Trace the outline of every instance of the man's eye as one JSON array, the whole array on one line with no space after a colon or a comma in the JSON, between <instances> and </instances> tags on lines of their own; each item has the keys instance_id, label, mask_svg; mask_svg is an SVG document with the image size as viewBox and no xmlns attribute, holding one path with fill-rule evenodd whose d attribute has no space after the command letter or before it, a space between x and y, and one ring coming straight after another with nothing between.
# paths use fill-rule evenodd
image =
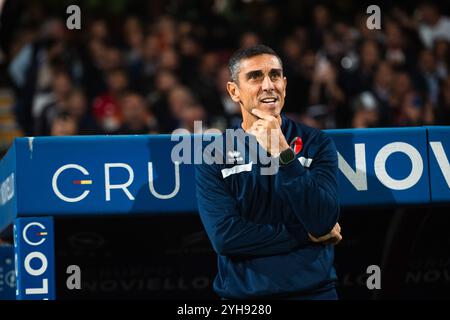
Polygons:
<instances>
[{"instance_id":1,"label":"man's eye","mask_svg":"<svg viewBox=\"0 0 450 320\"><path fill-rule=\"evenodd\" d=\"M271 77L273 79L278 79L282 76L279 74L272 74Z\"/></svg>"}]
</instances>

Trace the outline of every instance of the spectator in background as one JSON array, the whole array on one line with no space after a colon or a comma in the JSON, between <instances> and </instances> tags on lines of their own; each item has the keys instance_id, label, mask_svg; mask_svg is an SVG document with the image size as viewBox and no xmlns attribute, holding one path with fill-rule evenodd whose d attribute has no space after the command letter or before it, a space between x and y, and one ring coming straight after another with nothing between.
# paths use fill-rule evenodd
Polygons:
<instances>
[{"instance_id":1,"label":"spectator in background","mask_svg":"<svg viewBox=\"0 0 450 320\"><path fill-rule=\"evenodd\" d=\"M174 50L173 46L168 48L159 53L158 69L171 71L172 72L176 74L178 74L179 68L179 58L178 53Z\"/></svg>"},{"instance_id":2,"label":"spectator in background","mask_svg":"<svg viewBox=\"0 0 450 320\"><path fill-rule=\"evenodd\" d=\"M335 30L331 31L324 32L323 39L323 46L320 48L319 53L321 56L325 56L329 61L335 65L339 63L342 56L344 52L344 45L341 40L337 37Z\"/></svg>"},{"instance_id":3,"label":"spectator in background","mask_svg":"<svg viewBox=\"0 0 450 320\"><path fill-rule=\"evenodd\" d=\"M226 118L228 127L232 127L240 125L241 120L241 113L240 108L238 104L232 100L227 91L227 82L229 82L231 78L231 74L227 65L223 64L219 69L215 83L216 85L222 107L222 111ZM219 124L220 129L225 130L225 127L223 127Z\"/></svg>"},{"instance_id":4,"label":"spectator in background","mask_svg":"<svg viewBox=\"0 0 450 320\"><path fill-rule=\"evenodd\" d=\"M121 125L122 118L121 111L118 101L122 93L124 93L128 88L128 77L124 69L115 69L107 72L107 85L108 91L94 98L93 111L95 118L105 132L110 133L118 129Z\"/></svg>"},{"instance_id":5,"label":"spectator in background","mask_svg":"<svg viewBox=\"0 0 450 320\"><path fill-rule=\"evenodd\" d=\"M337 71L335 67L324 58L322 56L316 64L309 93L309 100L311 105L327 105L329 113L335 114L345 101L345 95L337 83ZM334 123L331 127L332 128L336 127L336 123Z\"/></svg>"},{"instance_id":6,"label":"spectator in background","mask_svg":"<svg viewBox=\"0 0 450 320\"><path fill-rule=\"evenodd\" d=\"M194 30L194 28L193 23L187 20L182 19L181 21L178 21L177 32L178 36L180 39L186 36L188 36L192 34Z\"/></svg>"},{"instance_id":7,"label":"spectator in background","mask_svg":"<svg viewBox=\"0 0 450 320\"><path fill-rule=\"evenodd\" d=\"M289 112L296 112L300 114L304 112L309 105L313 104L310 100L310 89L313 82L314 72L316 65L316 53L312 50L306 50L302 55L300 60L299 69L299 76L295 82L295 86L296 87L292 86L295 90L297 98L299 105L292 108L292 103L289 109ZM291 87L290 83L289 86Z\"/></svg>"},{"instance_id":8,"label":"spectator in background","mask_svg":"<svg viewBox=\"0 0 450 320\"><path fill-rule=\"evenodd\" d=\"M402 104L405 99L407 94L411 92L413 89L410 77L408 73L404 71L400 71L395 73L393 80L393 84L391 94L389 100L389 106L391 107L391 111L389 112L391 121L389 122L393 126L398 126L402 125L401 116Z\"/></svg>"},{"instance_id":9,"label":"spectator in background","mask_svg":"<svg viewBox=\"0 0 450 320\"><path fill-rule=\"evenodd\" d=\"M356 45L358 38L358 32L356 28L343 21L339 21L341 22L336 22L334 29L336 36L341 44L342 48L342 55L352 56L352 59L354 59ZM374 41L378 43L376 36L373 40L370 36L368 37L363 37L361 39ZM371 30L366 28L364 29Z\"/></svg>"},{"instance_id":10,"label":"spectator in background","mask_svg":"<svg viewBox=\"0 0 450 320\"><path fill-rule=\"evenodd\" d=\"M439 77L436 68L436 62L434 57L432 51L425 49L420 52L418 64L418 69L415 75L414 80L415 87L421 95L423 99L428 100L435 106L438 102L439 90Z\"/></svg>"},{"instance_id":11,"label":"spectator in background","mask_svg":"<svg viewBox=\"0 0 450 320\"><path fill-rule=\"evenodd\" d=\"M449 74L450 60L450 41L446 41L445 39L437 39L434 43L433 51L436 61L436 71L438 76L440 80L446 79Z\"/></svg>"},{"instance_id":12,"label":"spectator in background","mask_svg":"<svg viewBox=\"0 0 450 320\"><path fill-rule=\"evenodd\" d=\"M309 126L317 129L322 130L332 127L334 124L334 119L332 115L328 111L328 106L324 105L312 105L308 106L305 112L299 118L301 122Z\"/></svg>"},{"instance_id":13,"label":"spectator in background","mask_svg":"<svg viewBox=\"0 0 450 320\"><path fill-rule=\"evenodd\" d=\"M171 72L166 70L161 70L156 73L155 79L155 90L149 93L147 97L148 102L152 107L155 114L159 122L160 130L167 133L172 131L176 129L177 123L169 109L169 105L168 98L169 92L179 85L179 81L177 77Z\"/></svg>"},{"instance_id":14,"label":"spectator in background","mask_svg":"<svg viewBox=\"0 0 450 320\"><path fill-rule=\"evenodd\" d=\"M188 78L196 74L198 67L200 61L199 60L202 53L202 49L200 44L198 40L191 34L184 34L180 39L179 45L180 59L180 74L184 75L185 78Z\"/></svg>"},{"instance_id":15,"label":"spectator in background","mask_svg":"<svg viewBox=\"0 0 450 320\"><path fill-rule=\"evenodd\" d=\"M384 57L393 67L402 68L411 68L416 64L412 62L414 58L412 52L406 50L406 42L405 44L407 38L400 27L399 24L391 20L387 20L385 24L385 36L386 34L385 43L385 53Z\"/></svg>"},{"instance_id":16,"label":"spectator in background","mask_svg":"<svg viewBox=\"0 0 450 320\"><path fill-rule=\"evenodd\" d=\"M39 126L36 122L45 106L52 102L53 96L51 93L52 80L52 73L56 64L65 64L70 65L70 62L64 54L66 48L65 44L66 38L65 27L63 23L60 19L52 18L42 24L41 28L37 30L33 30L29 27L25 29L21 35L12 46L12 50L11 62L8 68L9 74L15 86L17 99L16 110L17 119L22 128L27 135L41 134L41 128L36 128Z\"/></svg>"},{"instance_id":17,"label":"spectator in background","mask_svg":"<svg viewBox=\"0 0 450 320\"><path fill-rule=\"evenodd\" d=\"M50 102L44 106L42 111L37 117L35 121L35 135L49 135L52 127L52 123L59 114L67 111L67 106L68 98L73 87L72 81L70 77L66 72L62 71L55 71L53 74L52 90L51 95Z\"/></svg>"},{"instance_id":18,"label":"spectator in background","mask_svg":"<svg viewBox=\"0 0 450 320\"><path fill-rule=\"evenodd\" d=\"M262 13L258 16L259 20L258 32L264 40L264 42L268 44L273 46L277 46L279 39L279 35L284 33L284 30L282 29L283 25L280 20L281 15L278 7L274 6L275 5L268 4L261 9Z\"/></svg>"},{"instance_id":19,"label":"spectator in background","mask_svg":"<svg viewBox=\"0 0 450 320\"><path fill-rule=\"evenodd\" d=\"M424 101L420 94L414 91L409 91L404 97L400 107L400 112L396 123L400 126L419 126L428 124L428 120L426 116L427 110L431 107L429 102Z\"/></svg>"},{"instance_id":20,"label":"spectator in background","mask_svg":"<svg viewBox=\"0 0 450 320\"><path fill-rule=\"evenodd\" d=\"M379 108L379 126L387 126L392 125L394 116L392 113L393 109L390 104L389 100L391 95L394 75L393 71L390 65L385 62L381 62L377 66L372 87L370 91L373 95L377 101L377 104Z\"/></svg>"},{"instance_id":21,"label":"spectator in background","mask_svg":"<svg viewBox=\"0 0 450 320\"><path fill-rule=\"evenodd\" d=\"M155 35L151 34L146 36L142 48L142 53L140 57L136 55L134 59L128 62L128 68L131 80L132 86L137 90L144 94L146 94L154 89L154 79L157 69L160 51L158 38Z\"/></svg>"},{"instance_id":22,"label":"spectator in background","mask_svg":"<svg viewBox=\"0 0 450 320\"><path fill-rule=\"evenodd\" d=\"M53 136L70 136L77 135L78 133L77 121L72 117L65 112L60 112L62 113L57 114L52 123L51 126L50 134Z\"/></svg>"},{"instance_id":23,"label":"spectator in background","mask_svg":"<svg viewBox=\"0 0 450 320\"><path fill-rule=\"evenodd\" d=\"M126 48L124 57L127 65L132 65L138 62L142 59L143 52L144 34L142 26L138 18L133 16L126 18L123 28L123 35Z\"/></svg>"},{"instance_id":24,"label":"spectator in background","mask_svg":"<svg viewBox=\"0 0 450 320\"><path fill-rule=\"evenodd\" d=\"M434 46L434 42L438 39L446 39L446 41L450 41L450 18L446 16L441 15L440 11L435 3L428 1L419 6L420 17L421 19L418 29L419 34L422 41L425 46L430 49Z\"/></svg>"},{"instance_id":25,"label":"spectator in background","mask_svg":"<svg viewBox=\"0 0 450 320\"><path fill-rule=\"evenodd\" d=\"M301 60L302 50L302 46L297 40L295 36L289 35L283 40L282 53L282 57L284 62L284 66L291 68L290 72L294 74L298 72L298 65Z\"/></svg>"},{"instance_id":26,"label":"spectator in background","mask_svg":"<svg viewBox=\"0 0 450 320\"><path fill-rule=\"evenodd\" d=\"M330 30L331 24L332 23L329 10L325 5L319 4L313 8L312 17L313 15L313 25L310 31L309 30L310 37L309 39L312 45L312 48L316 49L320 49L323 45L324 37L325 33Z\"/></svg>"},{"instance_id":27,"label":"spectator in background","mask_svg":"<svg viewBox=\"0 0 450 320\"><path fill-rule=\"evenodd\" d=\"M339 83L342 87L348 97L357 95L362 92L370 89L372 85L374 72L380 60L380 51L376 42L372 40L364 40L360 46L360 54L359 65L355 70L343 71L340 78Z\"/></svg>"},{"instance_id":28,"label":"spectator in background","mask_svg":"<svg viewBox=\"0 0 450 320\"><path fill-rule=\"evenodd\" d=\"M360 65L359 65L355 81L360 82L360 89L356 92L360 92L368 89L371 85L373 80L372 78L377 65L380 61L380 51L377 42L369 40L365 40L361 46Z\"/></svg>"},{"instance_id":29,"label":"spectator in background","mask_svg":"<svg viewBox=\"0 0 450 320\"><path fill-rule=\"evenodd\" d=\"M122 119L122 123L120 127L112 133L114 134L154 134L159 133L159 131L156 119L150 111L148 106L144 98L136 92L126 92L121 96L119 106L120 104Z\"/></svg>"},{"instance_id":30,"label":"spectator in background","mask_svg":"<svg viewBox=\"0 0 450 320\"><path fill-rule=\"evenodd\" d=\"M289 86L297 90L301 85L301 81L300 68L302 60L302 48L300 44L297 40L295 36L291 35L285 38L283 42L282 51L282 56L283 62L284 72L286 76L289 80ZM301 94L294 94L286 97L284 109L287 114L298 113L304 105L301 100L302 100Z\"/></svg>"},{"instance_id":31,"label":"spectator in background","mask_svg":"<svg viewBox=\"0 0 450 320\"><path fill-rule=\"evenodd\" d=\"M118 69L122 68L125 66L122 52L119 48L111 46L107 46L106 49L104 56L103 64L104 72L109 72Z\"/></svg>"},{"instance_id":32,"label":"spectator in background","mask_svg":"<svg viewBox=\"0 0 450 320\"><path fill-rule=\"evenodd\" d=\"M438 107L436 113L436 124L443 125L450 125L450 76L448 76L443 82L442 80Z\"/></svg>"},{"instance_id":33,"label":"spectator in background","mask_svg":"<svg viewBox=\"0 0 450 320\"><path fill-rule=\"evenodd\" d=\"M92 38L87 40L86 47L79 51L82 53L80 54L83 67L83 80L82 84L86 89L86 93L90 101L98 95L106 91L106 83L104 75L104 61L107 48L103 41Z\"/></svg>"},{"instance_id":34,"label":"spectator in background","mask_svg":"<svg viewBox=\"0 0 450 320\"><path fill-rule=\"evenodd\" d=\"M175 128L179 128L181 123L183 119L185 109L197 104L191 91L187 87L183 86L177 86L171 90L168 94L168 107L170 113L174 120L177 124Z\"/></svg>"},{"instance_id":35,"label":"spectator in background","mask_svg":"<svg viewBox=\"0 0 450 320\"><path fill-rule=\"evenodd\" d=\"M223 110L220 99L220 94L217 90L216 84L217 74L219 66L219 60L218 55L212 52L208 52L203 54L201 58L197 73L186 82L188 85L198 98L199 102L203 105L207 106L209 113L213 116L218 116L223 114Z\"/></svg>"},{"instance_id":36,"label":"spectator in background","mask_svg":"<svg viewBox=\"0 0 450 320\"><path fill-rule=\"evenodd\" d=\"M176 22L175 22L174 18L168 15L162 15L156 22L155 27L155 31L157 36L160 41L161 45L161 49L164 50L169 48L173 48L176 44L177 36Z\"/></svg>"},{"instance_id":37,"label":"spectator in background","mask_svg":"<svg viewBox=\"0 0 450 320\"><path fill-rule=\"evenodd\" d=\"M261 41L260 37L259 36L256 32L250 31L246 31L240 36L239 45L240 48L248 48L256 45L260 43Z\"/></svg>"},{"instance_id":38,"label":"spectator in background","mask_svg":"<svg viewBox=\"0 0 450 320\"><path fill-rule=\"evenodd\" d=\"M192 133L196 134L203 133L204 131L209 129L207 122L206 114L204 108L198 102L193 104L188 104L182 111L180 115L178 128L184 129ZM196 121L199 121L197 125L196 126Z\"/></svg>"},{"instance_id":39,"label":"spectator in background","mask_svg":"<svg viewBox=\"0 0 450 320\"><path fill-rule=\"evenodd\" d=\"M375 127L379 126L379 121L380 117L379 113L379 109L377 101L373 95L370 92L366 91L358 95L352 102L353 113L352 126L354 128L368 128Z\"/></svg>"},{"instance_id":40,"label":"spectator in background","mask_svg":"<svg viewBox=\"0 0 450 320\"><path fill-rule=\"evenodd\" d=\"M67 114L74 119L77 123L78 130L78 134L83 135L89 135L102 134L103 132L91 113L86 96L82 90L78 88L71 91L68 97L67 106Z\"/></svg>"},{"instance_id":41,"label":"spectator in background","mask_svg":"<svg viewBox=\"0 0 450 320\"><path fill-rule=\"evenodd\" d=\"M107 22L103 19L101 18L93 20L89 25L89 28L88 33L91 38L91 39L103 42L110 38L110 33L109 28Z\"/></svg>"},{"instance_id":42,"label":"spectator in background","mask_svg":"<svg viewBox=\"0 0 450 320\"><path fill-rule=\"evenodd\" d=\"M356 35L357 41L360 42L364 40L370 40L378 42L380 42L386 37L383 33L384 30L385 32L385 27L381 30L377 29L376 28L372 29L367 28L367 16L365 12L363 13L357 13L354 20L354 24L356 27L357 31L354 32L358 35Z\"/></svg>"}]
</instances>

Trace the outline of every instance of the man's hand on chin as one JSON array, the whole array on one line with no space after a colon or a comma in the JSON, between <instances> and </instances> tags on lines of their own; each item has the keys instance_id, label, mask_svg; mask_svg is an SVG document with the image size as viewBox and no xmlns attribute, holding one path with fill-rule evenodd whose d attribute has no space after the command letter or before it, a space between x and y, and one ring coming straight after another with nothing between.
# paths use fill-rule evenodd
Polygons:
<instances>
[{"instance_id":1,"label":"man's hand on chin","mask_svg":"<svg viewBox=\"0 0 450 320\"><path fill-rule=\"evenodd\" d=\"M277 157L285 149L290 148L282 132L280 125L280 121L275 117L267 114L260 110L256 109L252 109L250 112L258 118L253 124L247 132L255 136L259 144L266 150L272 155L270 156Z\"/></svg>"}]
</instances>

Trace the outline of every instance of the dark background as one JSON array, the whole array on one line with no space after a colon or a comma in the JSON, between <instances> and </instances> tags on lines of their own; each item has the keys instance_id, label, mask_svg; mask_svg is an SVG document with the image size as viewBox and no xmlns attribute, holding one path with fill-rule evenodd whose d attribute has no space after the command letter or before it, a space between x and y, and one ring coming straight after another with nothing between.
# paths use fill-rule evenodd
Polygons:
<instances>
[{"instance_id":1,"label":"dark background","mask_svg":"<svg viewBox=\"0 0 450 320\"><path fill-rule=\"evenodd\" d=\"M199 217L195 212L178 215L124 218L100 218L56 219L55 226L57 299L218 299L211 286L216 273L216 257L204 232ZM450 221L447 207L404 208L343 209L340 222L344 239L335 249L335 265L339 279L337 285L339 295L342 300L431 299L450 299L450 234L446 231ZM82 290L68 290L66 286L66 267L72 264L80 265L82 275ZM368 290L366 284L367 275L366 270L369 265L378 265L381 269L381 290Z\"/></svg>"}]
</instances>

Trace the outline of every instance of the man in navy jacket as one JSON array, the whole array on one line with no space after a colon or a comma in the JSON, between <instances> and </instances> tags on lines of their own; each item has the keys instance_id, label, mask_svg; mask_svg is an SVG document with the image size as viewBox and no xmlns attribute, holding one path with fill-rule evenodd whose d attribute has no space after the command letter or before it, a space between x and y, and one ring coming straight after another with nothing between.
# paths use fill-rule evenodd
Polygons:
<instances>
[{"instance_id":1,"label":"man in navy jacket","mask_svg":"<svg viewBox=\"0 0 450 320\"><path fill-rule=\"evenodd\" d=\"M199 213L203 224L214 249L218 255L218 273L214 283L214 290L223 298L338 299L335 289L336 273L333 266L334 254L334 245L342 239L338 222L339 208L337 184L337 156L334 143L325 133L290 120L281 114L286 92L287 81L284 76L280 57L269 47L259 45L237 51L230 60L231 81L226 85L231 98L240 105L243 119L241 126L234 132L235 138L241 142L238 147L226 145L221 151L214 154L215 163L196 165L196 183ZM267 162L257 161L253 158L252 137L256 143L259 155L262 149L271 160L276 160L277 169L270 174L262 174L262 169L267 167ZM229 140L225 133L221 137Z\"/></svg>"}]
</instances>

